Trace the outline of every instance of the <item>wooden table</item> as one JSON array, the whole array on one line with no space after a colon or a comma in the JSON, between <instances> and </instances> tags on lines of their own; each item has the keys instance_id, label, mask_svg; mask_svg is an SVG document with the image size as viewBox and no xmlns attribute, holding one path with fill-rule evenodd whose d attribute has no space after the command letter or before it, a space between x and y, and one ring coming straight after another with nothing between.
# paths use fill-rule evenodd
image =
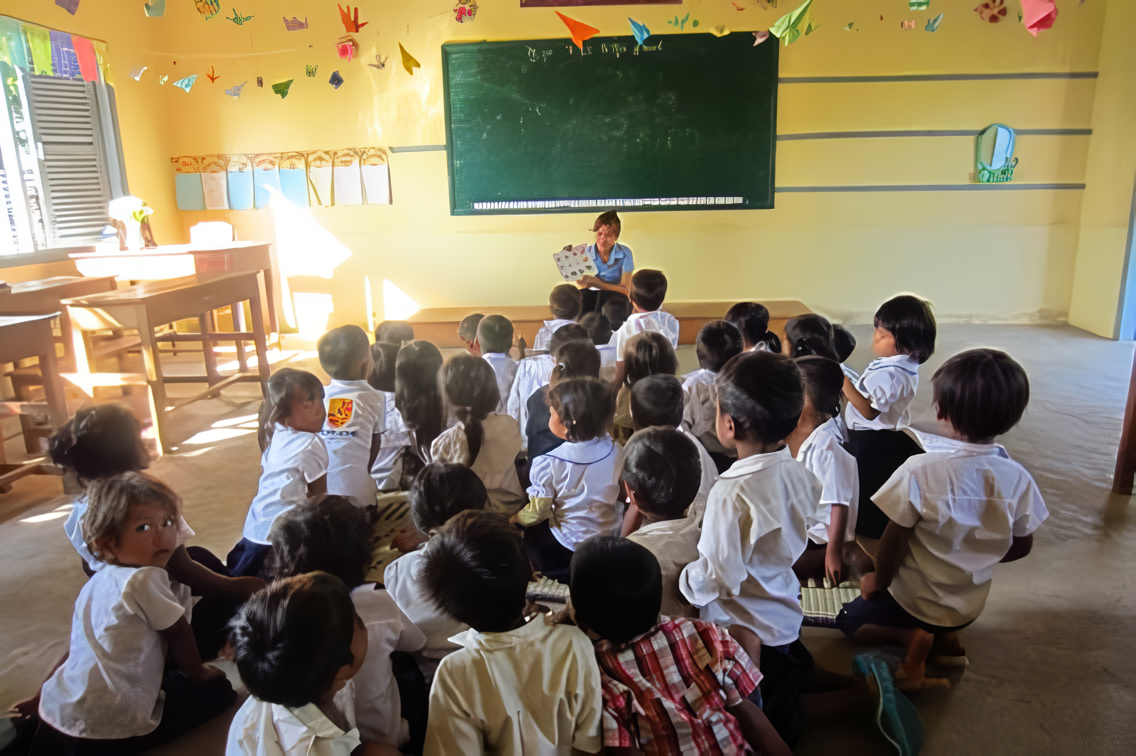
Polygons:
<instances>
[{"instance_id":1,"label":"wooden table","mask_svg":"<svg viewBox=\"0 0 1136 756\"><path fill-rule=\"evenodd\" d=\"M137 331L140 337L145 369L145 377L122 374L93 374L68 378L77 384L100 385L121 385L143 378L150 391L152 413L161 443L166 444L169 438L166 420L168 413L199 400L213 396L238 381L255 381L261 383L262 394L266 393L270 369L267 356L266 336L261 297L263 281L260 271L216 275L198 275L168 280L148 282L114 292L66 301L75 327L82 330L120 329ZM190 318L198 319L201 334L193 335L202 342L206 376L165 376L161 367L155 328L161 325ZM213 345L218 341L253 341L258 361L257 371L240 370L224 377L218 371ZM215 332L210 328L209 312L221 307L245 302L249 301L253 328L251 332ZM208 389L170 405L167 398L166 383L208 383ZM97 382L101 375L116 383L102 384Z\"/></svg>"},{"instance_id":2,"label":"wooden table","mask_svg":"<svg viewBox=\"0 0 1136 756\"><path fill-rule=\"evenodd\" d=\"M254 271L262 272L261 294L262 311L270 333L279 333L274 292L275 274L270 242L231 242L221 246L187 245L163 245L134 252L106 251L75 253L69 255L81 273L87 276L115 276L122 280L137 281L166 280L194 275L201 276Z\"/></svg>"},{"instance_id":3,"label":"wooden table","mask_svg":"<svg viewBox=\"0 0 1136 756\"><path fill-rule=\"evenodd\" d=\"M43 314L54 313L59 320L60 333L64 351L62 366L65 370L75 370L75 361L73 331L69 314L61 304L62 300L116 291L117 285L114 276L89 277L61 276L51 278L14 284L5 292L0 292L0 315Z\"/></svg>"},{"instance_id":4,"label":"wooden table","mask_svg":"<svg viewBox=\"0 0 1136 756\"><path fill-rule=\"evenodd\" d=\"M8 317L0 317L0 363L15 362L33 357L38 358L46 397L46 411L52 427L59 427L66 421L68 416L63 386L58 369L52 323L59 313L41 315ZM5 491L12 481L33 474L52 474L56 469L41 459L20 465L9 465L4 461L2 444L0 444L0 491ZM0 404L0 415L27 414L36 411L39 405L15 402Z\"/></svg>"}]
</instances>

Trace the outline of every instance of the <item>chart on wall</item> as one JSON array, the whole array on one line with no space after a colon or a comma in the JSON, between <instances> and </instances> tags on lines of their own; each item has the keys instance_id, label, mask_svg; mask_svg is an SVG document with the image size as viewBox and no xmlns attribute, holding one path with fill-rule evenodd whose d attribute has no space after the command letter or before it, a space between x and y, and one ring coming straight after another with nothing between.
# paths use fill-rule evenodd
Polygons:
<instances>
[{"instance_id":1,"label":"chart on wall","mask_svg":"<svg viewBox=\"0 0 1136 756\"><path fill-rule=\"evenodd\" d=\"M774 206L778 45L754 45L753 35L682 34L649 36L641 46L633 37L592 37L579 46L568 39L444 44L442 48L451 208L452 215L583 212L600 209L655 210L760 209Z\"/></svg>"}]
</instances>

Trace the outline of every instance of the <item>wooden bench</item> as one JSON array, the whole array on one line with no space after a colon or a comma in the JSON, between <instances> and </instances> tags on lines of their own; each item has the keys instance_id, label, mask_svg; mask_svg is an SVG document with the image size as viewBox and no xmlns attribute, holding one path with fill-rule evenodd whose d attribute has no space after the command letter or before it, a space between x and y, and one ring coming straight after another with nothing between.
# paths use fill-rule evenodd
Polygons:
<instances>
[{"instance_id":1,"label":"wooden bench","mask_svg":"<svg viewBox=\"0 0 1136 756\"><path fill-rule=\"evenodd\" d=\"M515 337L523 336L530 347L534 344L536 333L544 326L544 321L553 319L547 305L495 307L452 307L423 309L408 319L414 329L416 338L430 341L440 347L464 347L457 335L458 326L465 317L475 313L503 315L513 321ZM693 345L701 327L708 322L720 319L737 300L720 300L716 301L678 301L665 303L663 309L674 315L680 322L680 345ZM783 337L785 321L812 311L798 300L758 300L770 310L770 329Z\"/></svg>"}]
</instances>

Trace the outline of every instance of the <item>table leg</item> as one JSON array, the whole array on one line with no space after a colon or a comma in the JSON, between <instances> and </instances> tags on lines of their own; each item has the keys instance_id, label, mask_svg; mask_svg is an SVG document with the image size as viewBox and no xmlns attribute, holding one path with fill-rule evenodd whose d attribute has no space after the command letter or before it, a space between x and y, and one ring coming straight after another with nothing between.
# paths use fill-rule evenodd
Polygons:
<instances>
[{"instance_id":1,"label":"table leg","mask_svg":"<svg viewBox=\"0 0 1136 756\"><path fill-rule=\"evenodd\" d=\"M169 441L166 425L166 408L168 404L162 371L159 360L159 347L145 307L140 305L137 320L147 381L150 391L153 419L162 446L168 445Z\"/></svg>"},{"instance_id":2,"label":"table leg","mask_svg":"<svg viewBox=\"0 0 1136 756\"><path fill-rule=\"evenodd\" d=\"M271 372L267 355L265 325L259 293L249 300L258 365L258 371L262 388L262 396L267 397L268 393L267 385Z\"/></svg>"},{"instance_id":3,"label":"table leg","mask_svg":"<svg viewBox=\"0 0 1136 756\"><path fill-rule=\"evenodd\" d=\"M246 332L246 325L243 302L238 302L231 306L234 325L234 330L238 332ZM240 372L244 373L248 371L248 361L244 349L244 341L236 341L237 360Z\"/></svg>"},{"instance_id":4,"label":"table leg","mask_svg":"<svg viewBox=\"0 0 1136 756\"><path fill-rule=\"evenodd\" d=\"M51 423L56 428L61 427L68 419L65 393L59 373L54 338L48 339L43 352L39 356L39 366ZM49 328L48 335L52 336Z\"/></svg>"},{"instance_id":5,"label":"table leg","mask_svg":"<svg viewBox=\"0 0 1136 756\"><path fill-rule=\"evenodd\" d=\"M210 387L220 381L220 376L217 367L216 355L213 348L213 342L210 336L213 332L211 325L212 311L198 316L200 334L202 338L203 354L208 383Z\"/></svg>"}]
</instances>

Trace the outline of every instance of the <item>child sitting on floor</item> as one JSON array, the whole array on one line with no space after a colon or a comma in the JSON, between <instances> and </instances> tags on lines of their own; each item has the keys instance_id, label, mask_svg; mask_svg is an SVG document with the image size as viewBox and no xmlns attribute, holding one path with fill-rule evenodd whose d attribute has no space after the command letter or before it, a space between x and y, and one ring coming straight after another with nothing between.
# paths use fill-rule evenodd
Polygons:
<instances>
[{"instance_id":1,"label":"child sitting on floor","mask_svg":"<svg viewBox=\"0 0 1136 756\"><path fill-rule=\"evenodd\" d=\"M449 417L455 423L436 438L431 447L432 461L455 463L471 468L482 481L489 494L490 509L512 515L524 505L525 499L516 468L516 459L522 448L520 429L512 417L495 412L500 396L492 367L484 359L462 354L451 358L442 369L442 377Z\"/></svg>"},{"instance_id":2,"label":"child sitting on floor","mask_svg":"<svg viewBox=\"0 0 1136 756\"><path fill-rule=\"evenodd\" d=\"M424 731L426 699L403 701L395 679L391 654L417 652L425 645L425 636L402 612L386 590L375 584L366 582L367 569L373 560L374 541L369 516L342 496L322 496L284 514L274 526L272 551L266 562L266 571L270 580L280 580L318 571L330 573L343 582L367 634L367 655L353 681L355 720L362 740L402 747L411 740L411 731L405 712L413 712L409 718L421 727L415 738L419 752Z\"/></svg>"},{"instance_id":3,"label":"child sitting on floor","mask_svg":"<svg viewBox=\"0 0 1136 756\"><path fill-rule=\"evenodd\" d=\"M616 440L623 444L633 431L634 425L630 412L630 394L635 384L646 377L654 375L676 375L679 364L674 348L664 335L650 330L634 336L627 342L619 364L622 369L623 382L615 396L615 412L613 420Z\"/></svg>"},{"instance_id":4,"label":"child sitting on floor","mask_svg":"<svg viewBox=\"0 0 1136 756\"><path fill-rule=\"evenodd\" d=\"M193 605L189 588L172 580L165 567L178 545L179 498L167 485L143 473L129 472L96 481L89 491L89 507L81 525L92 556L106 563L83 587L76 601L68 655L43 685L38 703L39 723L30 753L43 756L74 753L128 754L148 750L170 741L225 711L237 696L219 669L202 664L189 622ZM177 669L167 667L167 655Z\"/></svg>"},{"instance_id":5,"label":"child sitting on floor","mask_svg":"<svg viewBox=\"0 0 1136 756\"><path fill-rule=\"evenodd\" d=\"M617 534L620 522L618 474L622 463L622 449L606 432L612 416L612 403L608 386L595 378L573 378L559 382L549 390L550 431L567 442L551 452L533 459L530 471L529 503L513 520L526 527L524 544L534 568L550 579L566 582L572 553L578 544L594 535Z\"/></svg>"},{"instance_id":6,"label":"child sitting on floor","mask_svg":"<svg viewBox=\"0 0 1136 756\"><path fill-rule=\"evenodd\" d=\"M554 434L549 427L551 416L547 393L549 388L566 379L587 377L598 378L600 370L600 354L589 340L578 340L567 342L559 346L554 355L556 362L549 379L549 385L531 396L528 402L528 423L526 431L529 462L526 468L525 481L529 478L527 470L532 460L557 448L566 441Z\"/></svg>"},{"instance_id":7,"label":"child sitting on floor","mask_svg":"<svg viewBox=\"0 0 1136 756\"><path fill-rule=\"evenodd\" d=\"M370 471L379 492L385 493L403 490L409 486L409 482L404 483L403 471L406 453L411 444L411 436L395 404L395 378L397 357L400 347L397 343L380 342L371 346L372 367L367 379L369 384L382 395L384 404L385 429L381 446Z\"/></svg>"},{"instance_id":8,"label":"child sitting on floor","mask_svg":"<svg viewBox=\"0 0 1136 756\"><path fill-rule=\"evenodd\" d=\"M390 595L406 615L426 636L425 644L418 656L418 662L429 684L439 660L460 647L450 642L450 638L468 629L467 625L446 614L427 595L423 580L424 544L419 549L396 559L387 566L384 575L384 583ZM474 472L460 465L431 463L419 473L409 492L408 500L411 516L416 529L424 536L431 537L454 516L466 510L485 510L489 498L484 486Z\"/></svg>"},{"instance_id":9,"label":"child sitting on floor","mask_svg":"<svg viewBox=\"0 0 1136 756\"><path fill-rule=\"evenodd\" d=\"M735 325L743 335L745 351L771 351L775 353L780 353L782 349L781 342L777 335L768 330L770 315L768 310L765 306L755 302L743 302L731 306L727 312L724 319Z\"/></svg>"},{"instance_id":10,"label":"child sitting on floor","mask_svg":"<svg viewBox=\"0 0 1136 756\"><path fill-rule=\"evenodd\" d=\"M686 394L686 401L683 418L683 427L698 439L711 455L719 472L726 470L734 459L719 442L715 431L717 402L716 378L723 366L736 355L745 350L742 332L732 323L725 319L704 324L696 339L696 353L700 368L686 375L683 381L683 389Z\"/></svg>"},{"instance_id":11,"label":"child sitting on floor","mask_svg":"<svg viewBox=\"0 0 1136 756\"><path fill-rule=\"evenodd\" d=\"M860 498L856 529L860 541L870 555L888 523L888 518L872 501L872 496L907 458L922 451L916 442L899 430L907 426L919 379L919 367L933 355L935 343L936 323L929 303L915 296L900 295L884 303L875 314L871 348L876 356L856 382L846 377L843 392L848 401L845 417L848 431L848 449L856 457L860 491Z\"/></svg>"},{"instance_id":12,"label":"child sitting on floor","mask_svg":"<svg viewBox=\"0 0 1136 756\"><path fill-rule=\"evenodd\" d=\"M600 313L593 312L585 315L580 319L579 323L585 330L601 357L601 367L607 367L614 368L616 360L615 346L611 342L613 332L606 318Z\"/></svg>"},{"instance_id":13,"label":"child sitting on floor","mask_svg":"<svg viewBox=\"0 0 1136 756\"><path fill-rule=\"evenodd\" d=\"M575 340L587 340L587 332L576 323L560 327L553 335L548 345L548 353L535 355L522 360L518 364L517 374L509 395L507 411L510 416L517 420L520 428L527 429L528 413L528 401L534 394L548 385L552 371L556 364L555 355L563 344Z\"/></svg>"},{"instance_id":14,"label":"child sitting on floor","mask_svg":"<svg viewBox=\"0 0 1136 756\"><path fill-rule=\"evenodd\" d=\"M399 755L398 748L375 743L364 743L356 726L354 686L352 682L368 657L368 631L356 611L347 587L337 577L320 571L278 580L249 600L233 624L232 639L235 660L242 681L251 694L235 715L229 730L225 756L350 756L357 753Z\"/></svg>"},{"instance_id":15,"label":"child sitting on floor","mask_svg":"<svg viewBox=\"0 0 1136 756\"><path fill-rule=\"evenodd\" d=\"M511 321L501 315L491 315L482 319L478 327L477 338L475 346L479 355L491 365L495 374L500 396L500 401L495 411L500 414L506 414L509 393L516 375L518 363L508 355L513 345L514 328Z\"/></svg>"},{"instance_id":16,"label":"child sitting on floor","mask_svg":"<svg viewBox=\"0 0 1136 756\"><path fill-rule=\"evenodd\" d=\"M406 463L413 460L404 458L403 478L412 477L423 464L429 463L431 444L444 428L445 413L443 396L439 383L439 373L443 364L443 358L437 347L430 342L420 340L404 345L398 354L395 367L395 404L410 435L410 449L416 457L412 472L406 469Z\"/></svg>"},{"instance_id":17,"label":"child sitting on floor","mask_svg":"<svg viewBox=\"0 0 1136 756\"><path fill-rule=\"evenodd\" d=\"M65 533L82 558L83 569L90 577L106 566L105 562L93 556L83 534L83 523L88 507L87 490L95 481L127 472L140 472L149 466L149 454L142 441L140 422L127 409L115 404L105 404L80 410L50 438L49 449L53 461L65 470L65 477L72 477L83 490L75 500L64 526ZM216 556L200 546L186 547L184 543L195 534L182 516L180 497L176 519L177 545L165 568L173 579L189 587L194 595L203 597L195 608L192 625L202 659L214 659L224 642L225 627L241 603L263 586L263 581L254 577L229 577L228 571Z\"/></svg>"},{"instance_id":18,"label":"child sitting on floor","mask_svg":"<svg viewBox=\"0 0 1136 756\"><path fill-rule=\"evenodd\" d=\"M651 427L635 433L626 446L621 480L625 487L629 506L624 526L635 515L641 515L641 525L625 536L648 549L656 558L662 571L662 613L668 617L698 617L698 610L683 599L678 586L680 574L684 567L698 558L699 521L686 515L698 495L699 466L696 443L673 428Z\"/></svg>"},{"instance_id":19,"label":"child sitting on floor","mask_svg":"<svg viewBox=\"0 0 1136 756\"><path fill-rule=\"evenodd\" d=\"M561 327L575 323L581 312L582 295L580 290L575 286L570 284L561 284L554 287L549 295L549 305L553 320L546 321L535 337L533 346L534 350L547 350L552 336Z\"/></svg>"},{"instance_id":20,"label":"child sitting on floor","mask_svg":"<svg viewBox=\"0 0 1136 756\"><path fill-rule=\"evenodd\" d=\"M460 340L465 344L467 351L473 354L477 354L475 346L477 332L480 322L484 316L479 313L475 313L464 318L460 323L457 333Z\"/></svg>"},{"instance_id":21,"label":"child sitting on floor","mask_svg":"<svg viewBox=\"0 0 1136 756\"><path fill-rule=\"evenodd\" d=\"M381 448L386 416L384 397L366 381L371 368L370 346L365 332L359 326L347 325L328 331L316 343L321 366L332 380L324 391L327 415L321 434L328 452L327 489L329 494L349 497L360 507L374 505L378 487L369 472Z\"/></svg>"},{"instance_id":22,"label":"child sitting on floor","mask_svg":"<svg viewBox=\"0 0 1136 756\"><path fill-rule=\"evenodd\" d=\"M855 459L843 448L839 417L844 375L835 360L809 355L795 360L802 377L804 392L804 406L797 426L787 439L790 453L813 473L822 484L818 521L809 531L810 542L794 568L801 579L826 577L836 586L844 577L844 543L855 541L855 526L858 509L859 491Z\"/></svg>"},{"instance_id":23,"label":"child sitting on floor","mask_svg":"<svg viewBox=\"0 0 1136 756\"><path fill-rule=\"evenodd\" d=\"M655 375L639 380L631 390L630 411L635 432L651 427L661 427L678 430L695 443L699 459L699 482L698 494L689 514L700 524L703 511L710 492L719 477L714 461L694 436L683 428L681 422L683 410L684 393L678 378L672 375Z\"/></svg>"},{"instance_id":24,"label":"child sitting on floor","mask_svg":"<svg viewBox=\"0 0 1136 756\"><path fill-rule=\"evenodd\" d=\"M701 618L728 626L762 671L761 693L763 710L780 734L791 746L801 728L810 722L864 709L872 702L865 689L852 688L852 680L831 675L824 681L799 637L803 614L799 600L800 584L792 568L805 549L808 529L815 523L822 485L803 464L793 459L784 441L796 427L804 404L800 372L791 359L769 351L753 351L734 357L719 374L717 431L723 446L737 448L738 460L721 477L710 494L698 547L699 558L683 570L679 588L689 601L702 609ZM821 687L844 688L839 696L829 691L823 699L809 697Z\"/></svg>"},{"instance_id":25,"label":"child sitting on floor","mask_svg":"<svg viewBox=\"0 0 1136 756\"><path fill-rule=\"evenodd\" d=\"M679 754L745 754L753 750L765 756L788 756L791 752L759 708L748 699L763 676L754 663L726 630L708 622L665 615L660 615L660 597L665 595L665 578L649 551L637 544L613 537L597 537L582 545L573 557L571 575L572 615L578 626L596 640L595 653L603 681L604 741L608 753ZM670 430L671 438L689 443Z\"/></svg>"},{"instance_id":26,"label":"child sitting on floor","mask_svg":"<svg viewBox=\"0 0 1136 756\"><path fill-rule=\"evenodd\" d=\"M526 592L532 573L520 536L502 515L485 512L463 512L452 519L425 548L424 581L429 596L456 620L466 623L472 628L454 638L463 648L442 659L432 686L425 756L490 753L567 754L574 750L598 754L602 749L601 728L602 706L600 675L590 640L577 628L565 625L548 626L541 614L525 622Z\"/></svg>"},{"instance_id":27,"label":"child sitting on floor","mask_svg":"<svg viewBox=\"0 0 1136 756\"><path fill-rule=\"evenodd\" d=\"M246 516L242 538L227 556L227 566L234 576L259 575L270 547L270 532L275 519L295 506L303 504L311 496L326 493L326 475L328 467L328 452L320 433L327 418L323 402L324 388L314 374L291 368L280 368L269 378L267 402L271 405L266 424L270 441L262 456L262 471L257 493Z\"/></svg>"},{"instance_id":28,"label":"child sitting on floor","mask_svg":"<svg viewBox=\"0 0 1136 756\"><path fill-rule=\"evenodd\" d=\"M935 438L925 453L908 459L872 498L889 519L877 556L877 572L865 574L861 584L863 597L847 605L837 619L837 626L864 643L904 643L908 652L895 678L901 687L917 689L947 682L925 678L925 661L934 648L942 653L939 661L966 664L957 633L980 616L989 595L995 564L1021 559L1031 551L1033 534L1049 515L1033 477L993 440L1012 429L1020 420L1029 401L1029 381L1024 369L1004 352L976 348L951 357L932 377L937 418L948 426L949 438Z\"/></svg>"},{"instance_id":29,"label":"child sitting on floor","mask_svg":"<svg viewBox=\"0 0 1136 756\"><path fill-rule=\"evenodd\" d=\"M826 318L813 312L787 320L785 327L785 340L782 345L782 354L793 358L814 355L823 357L839 362L835 347L833 326Z\"/></svg>"},{"instance_id":30,"label":"child sitting on floor","mask_svg":"<svg viewBox=\"0 0 1136 756\"><path fill-rule=\"evenodd\" d=\"M641 269L632 274L629 295L634 311L613 336L616 358L615 387L619 387L623 382L626 369L624 361L628 341L637 334L651 332L662 334L673 348L677 348L679 335L679 322L672 314L659 310L665 299L668 286L667 278L662 271L650 269Z\"/></svg>"},{"instance_id":31,"label":"child sitting on floor","mask_svg":"<svg viewBox=\"0 0 1136 756\"><path fill-rule=\"evenodd\" d=\"M405 321L383 321L376 326L374 334L376 343L392 343L399 347L414 340L414 333L412 325Z\"/></svg>"}]
</instances>

